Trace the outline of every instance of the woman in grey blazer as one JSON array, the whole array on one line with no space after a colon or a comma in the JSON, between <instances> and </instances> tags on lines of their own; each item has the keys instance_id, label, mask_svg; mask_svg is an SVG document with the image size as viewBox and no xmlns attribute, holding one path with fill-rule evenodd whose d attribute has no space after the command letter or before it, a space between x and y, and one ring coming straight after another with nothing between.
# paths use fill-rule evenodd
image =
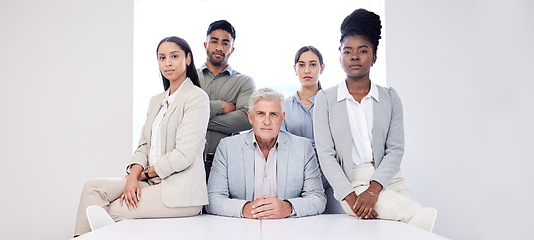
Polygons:
<instances>
[{"instance_id":1,"label":"woman in grey blazer","mask_svg":"<svg viewBox=\"0 0 534 240\"><path fill-rule=\"evenodd\" d=\"M319 91L316 98L314 117L314 131L316 146L321 167L327 179L334 189L334 194L348 214L366 219L382 218L409 222L415 219L426 218L433 213L412 200L400 172L400 166L404 149L403 115L400 98L394 89L382 87L371 82L369 75L371 66L375 63L381 26L379 16L364 9L358 9L345 18L341 26L340 61L347 80L334 87ZM430 217L433 225L435 215Z\"/></svg>"},{"instance_id":2,"label":"woman in grey blazer","mask_svg":"<svg viewBox=\"0 0 534 240\"><path fill-rule=\"evenodd\" d=\"M207 191L202 154L205 143L205 137L209 116L209 100L205 92L199 88L199 82L190 47L186 41L177 37L167 37L160 42L157 49L157 55L165 92L154 96L150 102L146 120L138 146L127 168L127 176L123 178L100 178L91 180L86 183L81 197L76 224L75 235L83 234L91 230L84 210L91 205L97 205L103 207L116 222L123 219L174 217L198 215L201 211L202 206L208 204Z\"/></svg>"}]
</instances>

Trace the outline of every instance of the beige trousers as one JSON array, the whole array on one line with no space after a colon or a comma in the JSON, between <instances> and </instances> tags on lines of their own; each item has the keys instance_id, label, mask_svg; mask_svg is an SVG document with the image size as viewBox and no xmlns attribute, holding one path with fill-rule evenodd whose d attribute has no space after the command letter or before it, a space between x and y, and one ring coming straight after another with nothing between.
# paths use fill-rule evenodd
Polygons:
<instances>
[{"instance_id":1,"label":"beige trousers","mask_svg":"<svg viewBox=\"0 0 534 240\"><path fill-rule=\"evenodd\" d=\"M409 191L399 170L395 175L391 181L378 196L378 200L374 208L381 219L398 220L406 223L409 222L418 211L423 208L420 204L411 199ZM354 168L354 177L352 183L355 192L358 196L369 187L371 179L375 171L374 163L365 163ZM349 206L349 204L345 201L341 201L341 204L346 213L352 216L356 216Z\"/></svg>"},{"instance_id":2,"label":"beige trousers","mask_svg":"<svg viewBox=\"0 0 534 240\"><path fill-rule=\"evenodd\" d=\"M86 214L86 209L88 206L95 205L103 207L115 221L127 219L150 218L180 217L197 215L201 212L202 206L181 207L173 208L166 207L163 203L161 197L161 187L159 177L149 182L143 181L139 181L141 192L141 196L138 209L129 210L126 206L126 204L120 205L120 197L126 185L126 178L98 178L87 181L82 192L77 216L75 230L75 235L80 235L89 232L91 229Z\"/></svg>"}]
</instances>

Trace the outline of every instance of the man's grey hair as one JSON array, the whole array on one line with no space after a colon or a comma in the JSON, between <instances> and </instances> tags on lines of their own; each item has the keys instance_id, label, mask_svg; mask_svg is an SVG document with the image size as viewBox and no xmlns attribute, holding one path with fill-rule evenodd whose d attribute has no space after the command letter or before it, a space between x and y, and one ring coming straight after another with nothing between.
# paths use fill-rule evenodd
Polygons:
<instances>
[{"instance_id":1,"label":"man's grey hair","mask_svg":"<svg viewBox=\"0 0 534 240\"><path fill-rule=\"evenodd\" d=\"M276 100L280 101L282 113L286 112L285 111L285 99L283 94L273 89L269 88L265 87L267 88L263 88L259 89L252 94L249 100L249 111L253 113L254 107L254 106L258 101L263 100L273 101Z\"/></svg>"}]
</instances>

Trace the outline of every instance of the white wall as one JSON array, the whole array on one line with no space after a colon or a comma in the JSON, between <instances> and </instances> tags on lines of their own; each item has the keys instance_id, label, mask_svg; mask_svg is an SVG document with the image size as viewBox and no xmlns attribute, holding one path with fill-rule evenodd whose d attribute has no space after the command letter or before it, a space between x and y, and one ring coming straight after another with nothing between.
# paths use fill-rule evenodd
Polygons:
<instances>
[{"instance_id":1,"label":"white wall","mask_svg":"<svg viewBox=\"0 0 534 240\"><path fill-rule=\"evenodd\" d=\"M442 1L410 0L401 1L387 0L386 5L387 27L387 67L388 85L396 88L402 98L405 112L406 152L403 164L403 172L412 190L413 196L424 205L437 207L439 213L434 232L453 239L533 239L534 194L532 190L534 162L531 151L533 147L534 124L534 80L532 72L534 49L534 2L526 0L500 1L466 1L462 0Z\"/></svg>"},{"instance_id":2,"label":"white wall","mask_svg":"<svg viewBox=\"0 0 534 240\"><path fill-rule=\"evenodd\" d=\"M33 0L1 0L0 5L0 135L0 146L2 169L0 176L2 191L0 199L0 239L68 239L73 235L76 212L83 183L88 179L101 176L121 176L131 155L133 44L133 1L78 0L65 0L43 1Z\"/></svg>"}]
</instances>

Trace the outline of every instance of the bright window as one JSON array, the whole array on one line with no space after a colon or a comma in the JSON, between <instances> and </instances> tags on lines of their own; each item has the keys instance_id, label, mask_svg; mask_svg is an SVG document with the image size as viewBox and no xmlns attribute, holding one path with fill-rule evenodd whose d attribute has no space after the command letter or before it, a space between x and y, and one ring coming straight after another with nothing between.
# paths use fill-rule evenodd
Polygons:
<instances>
[{"instance_id":1,"label":"bright window","mask_svg":"<svg viewBox=\"0 0 534 240\"><path fill-rule=\"evenodd\" d=\"M384 1L370 0L339 0L317 1L281 0L261 1L239 0L135 0L134 39L134 99L133 146L136 147L146 116L150 97L163 90L161 79L156 58L156 47L160 40L169 36L178 36L185 39L192 48L196 68L200 67L206 60L206 53L202 44L206 41L206 31L211 22L222 19L228 20L236 30L235 50L228 62L234 69L253 78L257 87L271 87L281 91L286 97L298 91L299 83L293 69L295 52L302 46L309 45L317 47L322 53L326 67L320 78L321 84L325 88L335 85L343 80L345 75L339 64L339 52L340 24L345 17L357 8L364 8L379 14L382 20L382 38L380 42L377 61L371 72L371 80L380 85L386 85L386 64Z\"/></svg>"}]
</instances>

